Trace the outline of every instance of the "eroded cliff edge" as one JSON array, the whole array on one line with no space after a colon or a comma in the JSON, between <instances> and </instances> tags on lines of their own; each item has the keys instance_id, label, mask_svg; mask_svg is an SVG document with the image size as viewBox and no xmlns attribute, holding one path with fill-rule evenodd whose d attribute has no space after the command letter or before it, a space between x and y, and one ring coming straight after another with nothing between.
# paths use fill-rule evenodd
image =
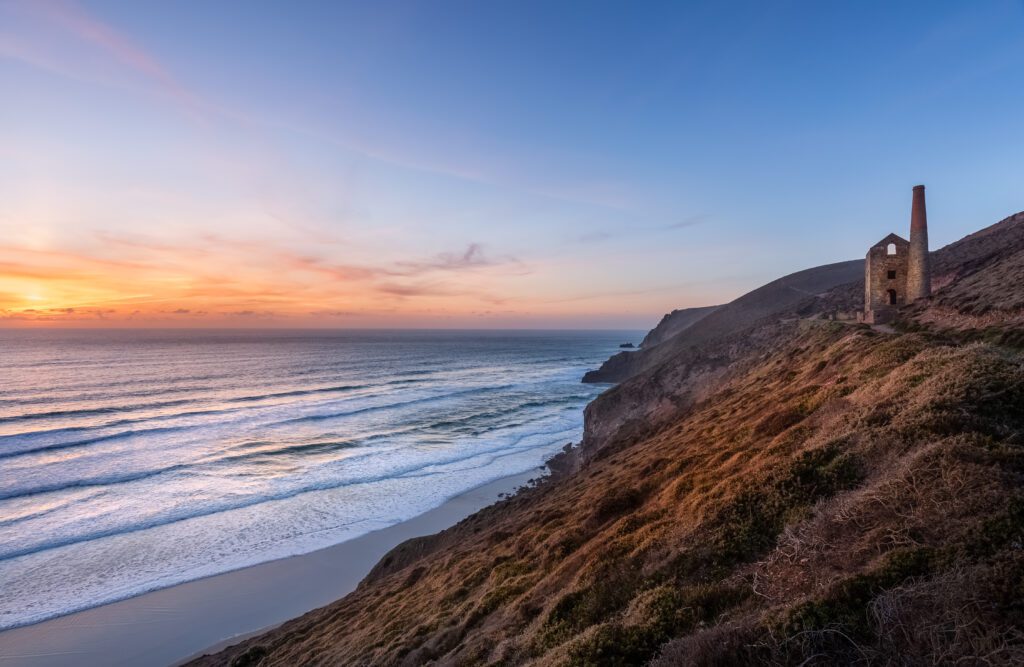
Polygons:
<instances>
[{"instance_id":1,"label":"eroded cliff edge","mask_svg":"<svg viewBox=\"0 0 1024 667\"><path fill-rule=\"evenodd\" d=\"M561 473L434 536L401 545L348 597L200 663L277 665L316 664L725 664L1021 664L1024 654L1024 357L1024 215L1019 214L933 254L937 289L932 299L904 310L894 334L821 318L836 309L857 307L857 282L815 292L724 337L686 346L600 396L588 408L584 443L554 463Z\"/></svg>"}]
</instances>

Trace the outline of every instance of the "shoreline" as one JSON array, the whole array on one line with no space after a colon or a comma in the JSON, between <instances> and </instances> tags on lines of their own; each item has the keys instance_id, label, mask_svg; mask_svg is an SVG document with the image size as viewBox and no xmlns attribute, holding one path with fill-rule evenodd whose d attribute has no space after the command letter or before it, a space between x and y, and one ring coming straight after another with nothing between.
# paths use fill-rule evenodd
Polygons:
<instances>
[{"instance_id":1,"label":"shoreline","mask_svg":"<svg viewBox=\"0 0 1024 667\"><path fill-rule=\"evenodd\" d=\"M168 667L224 648L348 595L388 551L405 540L439 532L526 484L529 479L544 475L536 468L470 489L409 520L310 553L287 557L168 587L123 600L0 632L0 664L33 667L62 667L66 665L146 666Z\"/></svg>"}]
</instances>

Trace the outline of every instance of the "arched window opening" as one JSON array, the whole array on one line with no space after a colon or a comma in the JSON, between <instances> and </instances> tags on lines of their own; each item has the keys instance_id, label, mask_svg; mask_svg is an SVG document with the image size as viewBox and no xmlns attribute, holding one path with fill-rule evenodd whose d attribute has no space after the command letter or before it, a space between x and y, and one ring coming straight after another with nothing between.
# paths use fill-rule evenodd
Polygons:
<instances>
[{"instance_id":1,"label":"arched window opening","mask_svg":"<svg viewBox=\"0 0 1024 667\"><path fill-rule=\"evenodd\" d=\"M896 246L894 243L890 243L887 247L887 254L890 255L897 255Z\"/></svg>"},{"instance_id":2,"label":"arched window opening","mask_svg":"<svg viewBox=\"0 0 1024 667\"><path fill-rule=\"evenodd\" d=\"M895 290L891 289L887 291L888 295L888 301L890 305L897 305L897 294Z\"/></svg>"}]
</instances>

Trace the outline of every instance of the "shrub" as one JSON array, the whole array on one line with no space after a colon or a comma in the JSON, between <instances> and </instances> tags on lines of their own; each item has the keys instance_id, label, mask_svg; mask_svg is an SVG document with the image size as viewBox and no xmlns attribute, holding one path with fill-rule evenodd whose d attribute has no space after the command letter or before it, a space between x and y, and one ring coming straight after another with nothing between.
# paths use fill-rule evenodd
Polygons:
<instances>
[{"instance_id":1,"label":"shrub","mask_svg":"<svg viewBox=\"0 0 1024 667\"><path fill-rule=\"evenodd\" d=\"M795 513L822 498L829 497L840 491L854 486L863 478L863 467L859 459L851 453L842 453L836 444L806 452L793 461L788 470L767 484L760 485L739 494L719 515L712 543L717 553L717 565L724 566L746 561L771 548L785 524Z\"/></svg>"},{"instance_id":2,"label":"shrub","mask_svg":"<svg viewBox=\"0 0 1024 667\"><path fill-rule=\"evenodd\" d=\"M823 598L804 603L791 611L784 624L784 631L789 635L809 631L838 630L855 640L868 640L874 638L874 629L870 621L868 610L869 603L884 590L894 587L910 577L926 575L932 571L935 555L933 549L923 548L903 549L890 552L881 566L872 572L850 577L839 582Z\"/></svg>"},{"instance_id":3,"label":"shrub","mask_svg":"<svg viewBox=\"0 0 1024 667\"><path fill-rule=\"evenodd\" d=\"M644 622L628 626L617 623L603 624L594 634L570 646L570 665L586 666L593 665L639 665L650 661L667 641L702 624L712 622L727 610L734 607L748 597L745 590L726 585L694 586L677 589L669 584L656 589L643 610L646 616Z\"/></svg>"},{"instance_id":4,"label":"shrub","mask_svg":"<svg viewBox=\"0 0 1024 667\"><path fill-rule=\"evenodd\" d=\"M268 649L264 646L260 645L256 645L250 647L246 650L234 658L230 663L230 667L254 667L260 663L269 653Z\"/></svg>"},{"instance_id":5,"label":"shrub","mask_svg":"<svg viewBox=\"0 0 1024 667\"><path fill-rule=\"evenodd\" d=\"M967 551L972 556L991 556L1000 550L1008 547L1015 550L1024 549L1024 497L1018 496L1010 501L1006 510L994 517L987 519L978 527L971 530L967 537Z\"/></svg>"},{"instance_id":6,"label":"shrub","mask_svg":"<svg viewBox=\"0 0 1024 667\"><path fill-rule=\"evenodd\" d=\"M565 595L555 603L544 622L539 643L545 648L557 645L585 628L606 620L626 606L645 582L629 558L616 561L605 561L587 576L587 581L580 588Z\"/></svg>"}]
</instances>

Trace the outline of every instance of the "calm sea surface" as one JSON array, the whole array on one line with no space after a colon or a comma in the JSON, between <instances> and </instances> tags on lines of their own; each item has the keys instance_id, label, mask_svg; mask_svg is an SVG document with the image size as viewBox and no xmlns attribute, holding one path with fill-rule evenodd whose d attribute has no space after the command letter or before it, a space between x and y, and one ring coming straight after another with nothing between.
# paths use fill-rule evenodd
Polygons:
<instances>
[{"instance_id":1,"label":"calm sea surface","mask_svg":"<svg viewBox=\"0 0 1024 667\"><path fill-rule=\"evenodd\" d=\"M0 628L13 627L220 572L332 545L418 515L475 486L537 466L581 434L582 409L602 388L580 384L580 375L617 351L617 343L640 339L640 332L342 332L0 331Z\"/></svg>"}]
</instances>

